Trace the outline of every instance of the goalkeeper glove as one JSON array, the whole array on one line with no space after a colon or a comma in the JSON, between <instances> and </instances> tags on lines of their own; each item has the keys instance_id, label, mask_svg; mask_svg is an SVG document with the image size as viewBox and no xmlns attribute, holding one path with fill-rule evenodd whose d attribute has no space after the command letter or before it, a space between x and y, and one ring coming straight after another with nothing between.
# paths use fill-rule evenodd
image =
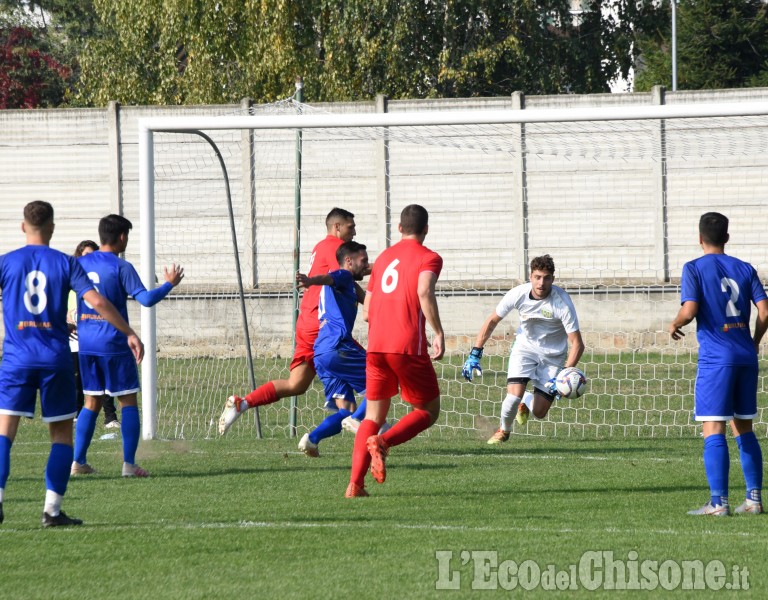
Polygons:
<instances>
[{"instance_id":1,"label":"goalkeeper glove","mask_svg":"<svg viewBox=\"0 0 768 600\"><path fill-rule=\"evenodd\" d=\"M556 377L552 377L545 385L546 391L556 399L560 399L560 395L557 389L556 382Z\"/></svg>"},{"instance_id":2,"label":"goalkeeper glove","mask_svg":"<svg viewBox=\"0 0 768 600\"><path fill-rule=\"evenodd\" d=\"M482 376L482 368L480 362L483 355L483 348L473 347L462 369L462 376L469 381L472 381L473 375L476 371L478 375Z\"/></svg>"}]
</instances>

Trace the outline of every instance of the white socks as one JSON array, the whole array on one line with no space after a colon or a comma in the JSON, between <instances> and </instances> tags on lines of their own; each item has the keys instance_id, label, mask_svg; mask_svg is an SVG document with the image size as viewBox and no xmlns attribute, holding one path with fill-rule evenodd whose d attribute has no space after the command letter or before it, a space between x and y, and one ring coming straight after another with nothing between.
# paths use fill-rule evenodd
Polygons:
<instances>
[{"instance_id":1,"label":"white socks","mask_svg":"<svg viewBox=\"0 0 768 600\"><path fill-rule=\"evenodd\" d=\"M517 413L521 398L518 397L508 393L502 404L501 413L501 429L506 432L510 432L512 429L512 425Z\"/></svg>"},{"instance_id":2,"label":"white socks","mask_svg":"<svg viewBox=\"0 0 768 600\"><path fill-rule=\"evenodd\" d=\"M54 517L60 515L60 508L63 497L55 492L51 490L46 490L46 495L45 500L44 511L49 515Z\"/></svg>"}]
</instances>

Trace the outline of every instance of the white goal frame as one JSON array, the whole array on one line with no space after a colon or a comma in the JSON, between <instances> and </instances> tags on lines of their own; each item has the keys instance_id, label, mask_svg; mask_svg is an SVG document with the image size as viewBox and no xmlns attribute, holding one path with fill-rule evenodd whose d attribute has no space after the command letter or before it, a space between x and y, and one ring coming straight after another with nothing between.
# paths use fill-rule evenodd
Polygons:
<instances>
[{"instance_id":1,"label":"white goal frame","mask_svg":"<svg viewBox=\"0 0 768 600\"><path fill-rule=\"evenodd\" d=\"M155 195L153 135L157 132L185 132L219 130L292 129L298 130L340 128L383 128L399 126L431 126L517 124L595 121L632 120L656 120L690 118L768 116L768 102L745 102L743 103L652 105L626 107L557 109L544 109L428 112L275 116L160 117L140 119L138 125L139 155L139 192L141 233L140 246L140 275L148 290L155 287L155 230L154 209ZM155 308L141 307L141 336L145 345L145 357L142 368L143 439L155 439L157 430L157 344Z\"/></svg>"}]
</instances>

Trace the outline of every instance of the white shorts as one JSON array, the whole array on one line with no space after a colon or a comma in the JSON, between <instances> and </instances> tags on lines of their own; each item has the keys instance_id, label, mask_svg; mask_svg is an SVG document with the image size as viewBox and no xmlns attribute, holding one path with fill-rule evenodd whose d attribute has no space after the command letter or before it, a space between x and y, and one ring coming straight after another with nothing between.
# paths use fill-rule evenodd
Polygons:
<instances>
[{"instance_id":1,"label":"white shorts","mask_svg":"<svg viewBox=\"0 0 768 600\"><path fill-rule=\"evenodd\" d=\"M514 345L509 360L508 379L519 378L529 378L535 387L545 391L547 382L561 370L567 357L567 352L559 355L549 356L543 356L532 350Z\"/></svg>"}]
</instances>

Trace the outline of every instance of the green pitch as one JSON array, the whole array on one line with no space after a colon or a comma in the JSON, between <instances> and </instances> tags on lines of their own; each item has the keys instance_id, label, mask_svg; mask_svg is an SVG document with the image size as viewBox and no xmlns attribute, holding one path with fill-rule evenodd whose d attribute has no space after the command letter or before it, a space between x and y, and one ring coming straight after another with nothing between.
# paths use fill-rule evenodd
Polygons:
<instances>
[{"instance_id":1,"label":"green pitch","mask_svg":"<svg viewBox=\"0 0 768 600\"><path fill-rule=\"evenodd\" d=\"M378 485L368 479L369 498L344 500L353 439L347 434L322 442L320 459L308 459L296 451L296 439L229 439L141 443L139 462L153 474L148 480L122 480L119 440L102 440L101 420L88 459L101 473L71 480L63 508L86 522L81 528L42 530L39 524L44 491L43 471L49 447L40 421L24 423L12 451L12 472L5 495L5 523L0 526L0 589L6 598L332 598L449 598L480 594L477 586L496 587L483 595L511 595L503 586L531 584L525 577L551 568L575 597L601 597L584 588L602 579L598 590L606 589L606 573L593 559L611 551L613 560L624 561L628 583L642 562L668 584L684 561L722 562L724 576L711 571L708 586L750 585L740 596L766 597L768 565L765 560L768 516L737 516L722 519L688 517L685 512L704 503L707 497L700 438L612 439L554 438L514 435L506 445L489 448L481 438L444 436L422 437L391 451L387 483ZM734 505L742 501L745 489L731 438L731 497ZM535 598L551 596L542 577L531 592ZM594 567L586 579L572 580L583 562Z\"/></svg>"}]
</instances>

